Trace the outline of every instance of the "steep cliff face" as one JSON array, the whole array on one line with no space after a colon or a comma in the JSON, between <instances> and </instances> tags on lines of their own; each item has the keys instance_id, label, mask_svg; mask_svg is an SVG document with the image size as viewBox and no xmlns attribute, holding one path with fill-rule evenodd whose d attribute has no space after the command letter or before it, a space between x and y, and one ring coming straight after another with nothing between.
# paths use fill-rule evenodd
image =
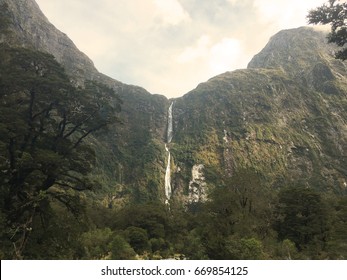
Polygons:
<instances>
[{"instance_id":1,"label":"steep cliff face","mask_svg":"<svg viewBox=\"0 0 347 280\"><path fill-rule=\"evenodd\" d=\"M203 164L207 185L212 187L227 183L229 177L240 168L253 168L261 174L269 186L280 187L292 182L326 190L331 189L337 192L346 192L347 174L346 170L347 128L346 124L347 114L346 92L347 88L346 64L333 58L333 47L326 44L325 35L310 28L301 28L280 32L272 38L266 47L250 62L248 69L225 73L211 79L175 102L174 119L176 133L173 139L172 155L181 171L176 173L174 189L187 188L191 169L197 164Z\"/></svg>"},{"instance_id":2,"label":"steep cliff face","mask_svg":"<svg viewBox=\"0 0 347 280\"><path fill-rule=\"evenodd\" d=\"M52 54L59 63L63 66L75 85L83 87L86 80L93 80L104 84L113 89L122 102L122 111L119 116L120 122L114 126L105 134L97 135L90 140L96 149L98 163L93 175L100 183L104 191L114 198L121 194L127 193L126 197L136 197L140 200L147 199L157 199L161 192L157 189L164 185L164 179L162 175L164 168L164 149L163 144L165 135L168 101L164 96L152 95L141 87L124 84L98 72L93 63L85 54L81 52L67 36L52 25L43 14L34 0L0 0L1 15L0 43L16 47L25 47ZM147 186L152 189L152 194L148 195ZM111 102L117 102L118 98L113 100L111 96Z\"/></svg>"},{"instance_id":3,"label":"steep cliff face","mask_svg":"<svg viewBox=\"0 0 347 280\"><path fill-rule=\"evenodd\" d=\"M255 55L248 65L249 69L265 68L270 69L279 69L285 72L288 76L297 82L301 82L303 86L309 87L319 91L326 89L328 94L334 91L332 82L346 75L346 65L341 61L334 58L336 48L332 45L327 44L326 33L312 28L303 27L295 30L284 30L273 36L269 42L259 54Z\"/></svg>"},{"instance_id":4,"label":"steep cliff face","mask_svg":"<svg viewBox=\"0 0 347 280\"><path fill-rule=\"evenodd\" d=\"M71 76L75 78L77 83L82 83L84 79L92 79L99 75L92 62L86 55L79 51L72 41L67 36L67 35L61 32L52 25L43 14L34 0L20 0L16 1L8 0L1 0L0 4L3 8L2 13L6 13L10 21L10 25L9 28L12 33L7 36L2 36L0 41L9 43L12 45L20 45L18 46L33 48L40 51L53 54L59 63L63 64L66 70Z\"/></svg>"},{"instance_id":5,"label":"steep cliff face","mask_svg":"<svg viewBox=\"0 0 347 280\"><path fill-rule=\"evenodd\" d=\"M333 58L334 48L326 43L325 34L309 28L280 31L274 36L263 50L253 58L246 69L225 73L215 77L180 98L174 100L172 112L173 129L172 140L167 147L170 151L170 161L172 200L187 203L206 201L210 189L220 185L226 185L235 172L242 168L251 168L259 172L269 187L281 187L293 182L321 189L345 193L347 188L346 154L347 148L347 97L346 64ZM165 148L168 112L171 102L161 95L152 95L142 88L121 83L98 72L89 58L78 50L71 40L49 23L34 0L0 0L1 12L1 26L0 43L31 48L52 54L64 67L76 85L82 86L86 80L94 80L110 86L122 100L121 124L111 127L106 134L95 135L90 141L97 154L97 165L93 176L100 184L105 195L109 196L108 202L120 202L127 198L140 202L151 200L165 201L165 175L168 158Z\"/></svg>"}]
</instances>

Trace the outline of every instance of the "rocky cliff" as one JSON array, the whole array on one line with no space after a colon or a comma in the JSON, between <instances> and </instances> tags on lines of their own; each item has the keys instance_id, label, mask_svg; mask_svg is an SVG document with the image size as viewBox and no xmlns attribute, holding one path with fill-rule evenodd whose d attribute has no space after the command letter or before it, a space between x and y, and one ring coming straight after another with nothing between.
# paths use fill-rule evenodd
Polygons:
<instances>
[{"instance_id":1,"label":"rocky cliff","mask_svg":"<svg viewBox=\"0 0 347 280\"><path fill-rule=\"evenodd\" d=\"M81 83L83 79L92 79L99 75L92 62L86 55L79 51L72 41L67 36L67 35L61 32L52 25L41 11L34 0L23 0L15 1L1 0L0 4L2 8L2 14L6 14L10 21L9 29L12 34L8 36L2 36L1 41L20 46L32 48L48 53L53 54L59 63L63 64L66 70L71 76L75 78L77 82Z\"/></svg>"},{"instance_id":2,"label":"rocky cliff","mask_svg":"<svg viewBox=\"0 0 347 280\"><path fill-rule=\"evenodd\" d=\"M176 190L180 189L182 181L186 185L192 169L199 165L203 165L208 187L227 184L229 177L239 168L251 168L257 170L262 175L268 186L281 187L291 182L340 193L346 193L346 167L347 134L346 93L347 87L346 64L333 58L334 48L326 43L326 35L311 28L299 28L280 32L274 36L263 50L252 59L247 69L224 73L209 80L181 98L176 100L174 110L175 135L172 142L172 155L175 159L180 171L176 173Z\"/></svg>"},{"instance_id":3,"label":"rocky cliff","mask_svg":"<svg viewBox=\"0 0 347 280\"><path fill-rule=\"evenodd\" d=\"M113 89L122 102L122 111L120 115L121 123L109 130L107 134L99 135L91 140L96 147L98 159L98 164L94 175L101 181L101 185L108 191L112 190L111 198L120 189L122 193L125 184L128 193L148 192L143 190L151 181L157 194L162 170L160 169L164 164L163 152L164 148L161 144L164 140L166 117L166 111L169 105L167 100L164 96L152 95L142 88L138 86L127 85L98 72L93 63L85 54L81 52L67 36L52 25L43 14L34 0L0 0L1 16L0 43L28 48L52 54L59 63L63 66L75 85L83 87L86 80L92 80L105 84ZM140 193L135 195L141 197Z\"/></svg>"},{"instance_id":4,"label":"rocky cliff","mask_svg":"<svg viewBox=\"0 0 347 280\"><path fill-rule=\"evenodd\" d=\"M326 35L311 28L301 28L278 32L263 50L253 58L246 69L220 74L173 102L173 137L169 146L171 156L172 200L191 202L205 201L209 190L220 185L226 185L236 171L243 168L251 168L257 171L269 187L276 188L292 183L311 186L323 190L345 193L347 188L346 153L347 149L346 102L347 83L346 74L346 64L333 58L334 48L326 43ZM171 102L161 95L152 95L142 88L123 84L98 72L89 58L78 50L70 39L47 21L34 0L0 0L2 24L0 41L7 44L31 48L52 54L65 68L75 84L83 86L85 80L93 80L104 83L113 88L122 101L121 125L112 126L108 133L96 136L90 140L97 152L98 158L94 176L101 184L104 194L109 195L109 201L120 202L125 197L139 201L164 200L164 181L167 158L165 147L168 111Z\"/></svg>"}]
</instances>

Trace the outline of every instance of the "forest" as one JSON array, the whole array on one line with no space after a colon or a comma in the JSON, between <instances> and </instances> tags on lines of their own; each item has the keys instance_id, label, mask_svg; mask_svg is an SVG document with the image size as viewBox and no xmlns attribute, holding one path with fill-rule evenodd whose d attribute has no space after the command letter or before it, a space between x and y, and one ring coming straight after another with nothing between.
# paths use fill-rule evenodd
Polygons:
<instances>
[{"instance_id":1,"label":"forest","mask_svg":"<svg viewBox=\"0 0 347 280\"><path fill-rule=\"evenodd\" d=\"M190 180L191 167L198 161L211 164L205 169L207 200L184 204L181 199L188 191L184 189L166 205L161 191L164 142L159 136L165 129L154 127L163 121L166 99L124 87L128 99L124 100L110 87L100 82L87 80L84 86L78 86L52 55L27 47L12 46L1 40L0 49L0 259L49 260L140 260L155 259L220 260L281 260L308 259L335 260L347 258L347 195L341 179L347 172L342 167L345 160L340 153L339 139L344 139L335 123L345 124L344 117L345 107L343 81L338 84L329 68L321 62L308 76L313 81L308 92L301 86L296 88L283 71L266 70L234 72L232 79L226 74L202 85L193 93L176 102L181 118L181 131L176 132L177 143L172 143L170 147L175 159L177 189ZM285 174L287 165L284 159L288 149L281 148L289 146L289 152L305 159L296 164L307 173L305 178L291 178L293 173ZM288 126L278 131L272 112L285 112L274 101L282 102L279 96L284 96L284 105L292 104L291 112L282 119L288 119ZM0 35L12 38L6 29L12 24L5 4L0 11ZM260 85L270 80L270 75L276 80L257 95L253 95L255 80ZM244 163L235 168L234 159L227 148L239 147L238 160ZM311 13L311 23L319 23L322 9ZM240 96L230 81L248 86ZM225 130L225 122L213 115L221 114L229 123L229 132ZM220 166L224 164L230 176L221 176ZM302 126L316 135L310 134L294 130ZM223 135L229 141L237 139L232 146L223 142ZM185 117L182 103L190 106ZM249 123L244 122L248 103ZM225 155L226 163L221 164L220 154ZM112 141L114 150L103 144ZM228 100L230 93L235 93L235 100ZM120 117L121 110L127 110L126 117ZM336 62L335 69L346 69ZM275 170L272 174L266 174L267 168ZM344 59L345 50L337 56ZM273 161L274 156L284 160ZM263 166L252 164L261 161ZM324 150L318 149L321 142ZM329 39L336 42L336 36ZM243 76L252 81L242 80Z\"/></svg>"},{"instance_id":2,"label":"forest","mask_svg":"<svg viewBox=\"0 0 347 280\"><path fill-rule=\"evenodd\" d=\"M241 259L345 259L347 251L347 196L326 192L318 192L314 188L292 183L277 189L270 189L262 183L261 174L251 169L240 169L229 179L209 192L207 202L184 205L174 202L169 207L158 199L139 202L134 200L122 207L107 206L100 198L100 185L91 175L95 162L95 151L89 138L94 132L102 133L110 124L121 125L117 115L121 108L121 101L109 103L109 96L116 94L104 85L89 82L84 89L74 87L60 65L50 55L23 48L12 48L1 44L0 86L1 90L0 141L1 158L0 245L0 259Z\"/></svg>"}]
</instances>

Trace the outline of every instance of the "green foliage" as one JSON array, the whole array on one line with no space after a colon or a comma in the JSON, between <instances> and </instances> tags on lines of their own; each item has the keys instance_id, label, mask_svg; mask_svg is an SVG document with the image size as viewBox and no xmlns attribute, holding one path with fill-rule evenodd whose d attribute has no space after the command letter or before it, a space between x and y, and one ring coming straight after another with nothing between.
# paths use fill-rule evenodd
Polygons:
<instances>
[{"instance_id":1,"label":"green foliage","mask_svg":"<svg viewBox=\"0 0 347 280\"><path fill-rule=\"evenodd\" d=\"M287 259L289 260L294 259L298 259L299 257L297 248L295 244L295 243L288 239L284 239L279 245L278 251L277 253L279 258L282 259Z\"/></svg>"},{"instance_id":2,"label":"green foliage","mask_svg":"<svg viewBox=\"0 0 347 280\"><path fill-rule=\"evenodd\" d=\"M190 252L191 256L202 258L207 257L211 259L260 259L264 258L263 245L261 240L273 239L273 235L267 224L271 221L272 215L270 206L272 201L265 188L261 185L258 174L252 170L241 169L234 174L227 182L227 186L219 186L211 193L209 201L203 205L196 215L197 225L193 226L198 229L193 231L187 236L188 240L192 238L191 233L195 233L194 242L201 242L200 248L196 246L198 249L196 254ZM189 256L188 252L184 253Z\"/></svg>"},{"instance_id":3,"label":"green foliage","mask_svg":"<svg viewBox=\"0 0 347 280\"><path fill-rule=\"evenodd\" d=\"M264 258L264 255L262 249L262 242L254 238L244 239L246 238L243 238L239 239L231 237L227 242L226 247L230 255L230 259L253 260L259 260Z\"/></svg>"},{"instance_id":4,"label":"green foliage","mask_svg":"<svg viewBox=\"0 0 347 280\"><path fill-rule=\"evenodd\" d=\"M131 205L122 209L118 214L116 221L115 228L121 229L125 229L129 227L133 227L140 228L144 229L147 233L149 239L154 238L165 238L165 229L168 224L168 218L167 211L164 205L148 204L144 204L142 205Z\"/></svg>"},{"instance_id":5,"label":"green foliage","mask_svg":"<svg viewBox=\"0 0 347 280\"><path fill-rule=\"evenodd\" d=\"M81 257L84 259L113 259L126 260L135 259L136 254L131 246L121 234L112 231L107 227L105 228L92 230L87 232L83 233L79 240L81 249L80 248Z\"/></svg>"},{"instance_id":6,"label":"green foliage","mask_svg":"<svg viewBox=\"0 0 347 280\"><path fill-rule=\"evenodd\" d=\"M330 224L327 207L322 200L320 194L310 188L296 187L282 189L279 194L278 217L275 223L275 229L277 230L279 239L282 240L288 239L295 243L295 244L300 251L312 245L319 246L322 250L327 242Z\"/></svg>"},{"instance_id":7,"label":"green foliage","mask_svg":"<svg viewBox=\"0 0 347 280\"><path fill-rule=\"evenodd\" d=\"M88 231L82 234L79 240L81 244L82 249L81 250L81 257L87 259L104 259L108 258L111 251L111 244L113 240L113 232L108 228L103 228L101 229L97 229Z\"/></svg>"},{"instance_id":8,"label":"green foliage","mask_svg":"<svg viewBox=\"0 0 347 280\"><path fill-rule=\"evenodd\" d=\"M342 48L336 55L336 58L340 59L345 60L347 59L347 48L344 47L347 42L347 28L346 24L347 14L347 3L339 0L329 0L329 2L315 9L310 11L307 17L310 24L331 24L331 31L328 37L329 42L337 45Z\"/></svg>"},{"instance_id":9,"label":"green foliage","mask_svg":"<svg viewBox=\"0 0 347 280\"><path fill-rule=\"evenodd\" d=\"M129 243L134 250L139 254L140 254L149 249L149 244L148 235L146 230L138 227L131 226L126 229L126 236L129 241Z\"/></svg>"},{"instance_id":10,"label":"green foliage","mask_svg":"<svg viewBox=\"0 0 347 280\"><path fill-rule=\"evenodd\" d=\"M130 260L135 259L136 255L135 251L131 248L131 247L125 240L122 236L118 235L116 235L111 243L111 247L112 259L121 260Z\"/></svg>"},{"instance_id":11,"label":"green foliage","mask_svg":"<svg viewBox=\"0 0 347 280\"><path fill-rule=\"evenodd\" d=\"M1 45L0 54L0 258L55 259L157 259L177 257L191 259L325 259L346 259L346 200L334 195L328 198L312 189L346 192L343 186L346 173L343 160L346 82L344 78L345 68L343 63L332 60L321 45L313 59L306 60L321 37L306 30L290 37L289 43L278 40L284 48L266 53L260 69L241 70L217 76L182 98L175 100L174 111L174 139L169 145L172 157L172 183L174 195L169 208L162 204L165 166L164 138L168 103L166 98L149 94L142 89L114 84L124 101L121 120L122 126L118 126L121 101L115 93L103 84L87 81L82 89L74 87L62 68L50 55L28 50ZM184 205L193 165L204 164L204 175L209 200L192 205ZM297 181L311 188L305 189L276 189ZM10 23L6 9L1 9L0 26L8 27ZM101 189L96 193L88 190Z\"/></svg>"},{"instance_id":12,"label":"green foliage","mask_svg":"<svg viewBox=\"0 0 347 280\"><path fill-rule=\"evenodd\" d=\"M153 253L159 253L167 249L167 242L162 238L153 238L149 240L150 246Z\"/></svg>"},{"instance_id":13,"label":"green foliage","mask_svg":"<svg viewBox=\"0 0 347 280\"><path fill-rule=\"evenodd\" d=\"M334 198L328 201L335 207L331 214L332 223L332 227L329 240L327 246L327 250L329 254L332 259L347 259L347 238L346 240L347 232L347 196L343 196L338 198Z\"/></svg>"},{"instance_id":14,"label":"green foliage","mask_svg":"<svg viewBox=\"0 0 347 280\"><path fill-rule=\"evenodd\" d=\"M16 257L21 258L31 231L32 225L37 215L47 212L51 198L64 204L71 212L76 212L75 201L79 197L73 192L92 188L87 176L95 163L95 153L85 140L93 133L104 128L116 121L115 116L120 107L109 104L113 91L102 85L87 81L85 90L73 87L63 69L50 55L22 48L10 48L4 45L0 45L0 58L2 62L0 66L0 108L2 113L0 117L0 146L2 158L0 178L7 222L10 228L14 228L16 233L9 238L14 245Z\"/></svg>"},{"instance_id":15,"label":"green foliage","mask_svg":"<svg viewBox=\"0 0 347 280\"><path fill-rule=\"evenodd\" d=\"M57 202L52 202L46 205L43 211L34 216L29 235L26 241L26 245L22 253L22 258L27 259L73 259L80 258L80 248L78 240L83 232L89 228L83 213L83 202L71 201L76 211L79 207L79 213L73 213L70 211L63 205ZM9 247L7 253L13 254ZM7 256L7 258L16 258L17 256Z\"/></svg>"},{"instance_id":16,"label":"green foliage","mask_svg":"<svg viewBox=\"0 0 347 280\"><path fill-rule=\"evenodd\" d=\"M182 247L177 246L178 244L176 243L176 247L179 252L182 252L185 256L189 258L189 259L198 260L208 259L208 254L207 256L206 248L203 243L202 240L202 236L200 236L198 231L196 229L192 229L183 239L181 236Z\"/></svg>"}]
</instances>

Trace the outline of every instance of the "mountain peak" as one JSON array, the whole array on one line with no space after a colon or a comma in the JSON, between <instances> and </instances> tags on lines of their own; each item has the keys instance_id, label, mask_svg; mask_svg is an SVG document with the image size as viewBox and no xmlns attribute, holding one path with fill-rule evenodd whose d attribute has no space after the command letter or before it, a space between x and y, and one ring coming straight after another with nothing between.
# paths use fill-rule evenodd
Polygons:
<instances>
[{"instance_id":1,"label":"mountain peak","mask_svg":"<svg viewBox=\"0 0 347 280\"><path fill-rule=\"evenodd\" d=\"M333 58L335 49L332 45L328 45L326 37L327 33L316 28L308 27L301 27L293 29L283 30L272 36L268 43L261 52L254 56L248 65L248 68L280 68L287 72L296 73L311 67L320 62L325 64L335 59Z\"/></svg>"},{"instance_id":2,"label":"mountain peak","mask_svg":"<svg viewBox=\"0 0 347 280\"><path fill-rule=\"evenodd\" d=\"M19 46L32 48L44 52L52 54L56 59L60 63L64 66L68 74L71 75L77 84L82 84L85 79L93 80L100 75L93 63L88 57L77 48L71 39L67 35L60 31L52 24L48 20L34 0L0 0L1 12L7 19L8 25L4 28L7 28L7 32L1 31L0 42Z\"/></svg>"}]
</instances>

